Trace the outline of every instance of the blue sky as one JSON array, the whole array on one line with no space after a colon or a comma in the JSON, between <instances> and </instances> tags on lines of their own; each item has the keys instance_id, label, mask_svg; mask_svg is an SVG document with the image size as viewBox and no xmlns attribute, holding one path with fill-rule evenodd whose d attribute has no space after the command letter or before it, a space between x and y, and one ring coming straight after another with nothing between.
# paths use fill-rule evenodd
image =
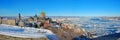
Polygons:
<instances>
[{"instance_id":1,"label":"blue sky","mask_svg":"<svg viewBox=\"0 0 120 40\"><path fill-rule=\"evenodd\" d=\"M19 14L17 13L21 13L21 15L26 16L34 16L35 14L40 15L40 13L43 9L44 10L47 16L120 16L120 0L0 0L0 16L15 16Z\"/></svg>"}]
</instances>

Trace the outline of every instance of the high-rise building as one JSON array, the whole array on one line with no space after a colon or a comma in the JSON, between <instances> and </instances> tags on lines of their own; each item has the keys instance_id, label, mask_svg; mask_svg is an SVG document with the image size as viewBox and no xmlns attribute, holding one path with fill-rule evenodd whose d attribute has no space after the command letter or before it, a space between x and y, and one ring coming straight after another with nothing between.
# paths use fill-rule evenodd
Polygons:
<instances>
[{"instance_id":1,"label":"high-rise building","mask_svg":"<svg viewBox=\"0 0 120 40\"><path fill-rule=\"evenodd\" d=\"M19 12L18 16L19 17L15 19L15 25L19 26L19 22L21 21L21 14Z\"/></svg>"},{"instance_id":2,"label":"high-rise building","mask_svg":"<svg viewBox=\"0 0 120 40\"><path fill-rule=\"evenodd\" d=\"M19 12L19 20L21 20L21 14Z\"/></svg>"}]
</instances>

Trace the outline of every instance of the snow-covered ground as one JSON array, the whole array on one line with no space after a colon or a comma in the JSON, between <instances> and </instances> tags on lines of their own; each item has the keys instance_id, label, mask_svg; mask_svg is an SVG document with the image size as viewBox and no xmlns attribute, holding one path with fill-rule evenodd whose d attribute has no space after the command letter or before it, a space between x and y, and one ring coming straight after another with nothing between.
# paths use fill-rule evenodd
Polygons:
<instances>
[{"instance_id":1,"label":"snow-covered ground","mask_svg":"<svg viewBox=\"0 0 120 40\"><path fill-rule=\"evenodd\" d=\"M0 27L0 34L5 35L17 37L28 38L35 38L46 37L50 37L54 38L54 36L49 36L52 35L56 35L54 34L53 34L50 30L44 29L33 28L25 27L11 26L12 25L1 24Z\"/></svg>"}]
</instances>

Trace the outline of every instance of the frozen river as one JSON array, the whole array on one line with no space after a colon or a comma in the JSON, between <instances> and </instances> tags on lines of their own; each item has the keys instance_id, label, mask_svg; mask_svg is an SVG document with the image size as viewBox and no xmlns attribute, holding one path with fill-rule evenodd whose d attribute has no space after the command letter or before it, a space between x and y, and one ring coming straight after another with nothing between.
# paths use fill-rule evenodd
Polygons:
<instances>
[{"instance_id":1,"label":"frozen river","mask_svg":"<svg viewBox=\"0 0 120 40\"><path fill-rule=\"evenodd\" d=\"M80 24L82 24L81 27L83 28L88 32L92 32L94 36L99 36L97 37L101 36L113 34L118 33L120 33L120 21L119 20L115 21L111 20L104 20L97 18L92 18L90 19L85 20L87 21L82 20L80 21L84 21Z\"/></svg>"}]
</instances>

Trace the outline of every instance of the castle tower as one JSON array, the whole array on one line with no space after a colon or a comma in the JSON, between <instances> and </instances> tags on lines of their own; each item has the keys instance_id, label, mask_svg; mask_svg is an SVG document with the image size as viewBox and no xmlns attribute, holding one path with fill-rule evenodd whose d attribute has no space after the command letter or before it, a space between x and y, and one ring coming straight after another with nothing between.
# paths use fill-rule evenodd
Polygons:
<instances>
[{"instance_id":1,"label":"castle tower","mask_svg":"<svg viewBox=\"0 0 120 40\"><path fill-rule=\"evenodd\" d=\"M46 16L44 11L42 11L40 15L41 20L42 19L45 19Z\"/></svg>"}]
</instances>

